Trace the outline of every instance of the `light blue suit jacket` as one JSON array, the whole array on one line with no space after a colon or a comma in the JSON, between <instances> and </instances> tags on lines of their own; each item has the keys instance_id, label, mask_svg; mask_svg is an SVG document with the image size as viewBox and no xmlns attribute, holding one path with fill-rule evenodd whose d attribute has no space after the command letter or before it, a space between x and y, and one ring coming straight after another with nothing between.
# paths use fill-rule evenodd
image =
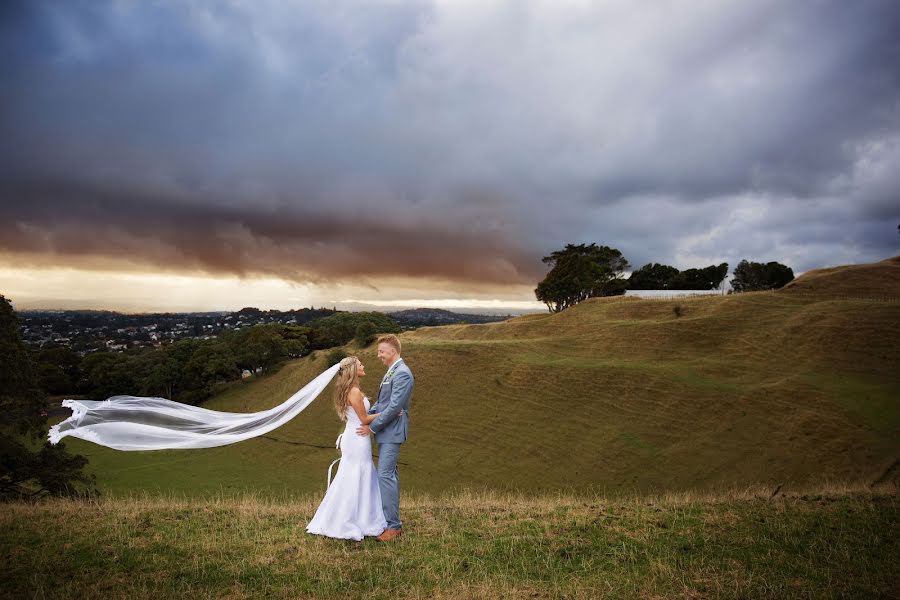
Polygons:
<instances>
[{"instance_id":1,"label":"light blue suit jacket","mask_svg":"<svg viewBox=\"0 0 900 600\"><path fill-rule=\"evenodd\" d=\"M393 371L388 380L381 385L376 403L369 408L368 414L382 413L369 426L374 433L376 442L380 443L403 443L407 438L408 432L409 408L414 382L413 374L403 360L394 365ZM398 414L403 410L403 415Z\"/></svg>"}]
</instances>

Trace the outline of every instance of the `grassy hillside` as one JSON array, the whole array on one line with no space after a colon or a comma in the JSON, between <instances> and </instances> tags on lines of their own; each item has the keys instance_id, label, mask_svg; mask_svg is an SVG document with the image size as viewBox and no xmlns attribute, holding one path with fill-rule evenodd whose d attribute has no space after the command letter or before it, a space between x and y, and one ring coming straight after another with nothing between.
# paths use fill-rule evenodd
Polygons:
<instances>
[{"instance_id":1,"label":"grassy hillside","mask_svg":"<svg viewBox=\"0 0 900 600\"><path fill-rule=\"evenodd\" d=\"M896 485L900 455L900 327L897 260L811 273L784 291L678 300L594 299L556 315L530 315L495 324L426 328L403 334L404 356L417 379L410 415L410 438L401 455L401 485L405 491L436 493L466 488L539 493L547 490L615 494L635 491L712 489L757 483L786 489L825 480ZM333 412L329 389L301 416L263 438L209 450L119 452L69 438L72 450L88 455L103 489L115 494L144 490L201 495L249 490L272 497L324 492L327 465L338 456L333 443L341 426ZM212 409L255 412L280 403L327 366L321 356L294 361L278 373L228 391L205 404ZM371 372L364 389L373 396L384 370L371 348L357 351ZM884 297L879 301L850 295L864 282L867 295Z\"/></svg>"},{"instance_id":2,"label":"grassy hillside","mask_svg":"<svg viewBox=\"0 0 900 600\"><path fill-rule=\"evenodd\" d=\"M273 502L253 496L201 501L139 496L94 502L52 500L35 505L13 503L0 512L0 597L19 598L483 598L895 598L900 592L900 504L898 496L835 488L772 498L768 488L708 496L673 494L619 498L548 493L539 497L464 494L431 498L403 497L406 536L391 544L330 540L306 534L304 528L319 498L309 497L289 502Z\"/></svg>"},{"instance_id":3,"label":"grassy hillside","mask_svg":"<svg viewBox=\"0 0 900 600\"><path fill-rule=\"evenodd\" d=\"M806 273L785 286L782 292L816 294L837 296L874 297L900 297L900 255L875 263L843 266L813 270Z\"/></svg>"}]
</instances>

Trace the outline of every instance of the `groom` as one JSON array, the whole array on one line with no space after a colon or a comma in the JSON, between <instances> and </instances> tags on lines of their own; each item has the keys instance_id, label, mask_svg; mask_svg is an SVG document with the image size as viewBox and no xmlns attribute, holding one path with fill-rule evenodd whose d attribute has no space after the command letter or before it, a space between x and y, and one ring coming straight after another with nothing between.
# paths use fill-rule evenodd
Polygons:
<instances>
[{"instance_id":1,"label":"groom","mask_svg":"<svg viewBox=\"0 0 900 600\"><path fill-rule=\"evenodd\" d=\"M376 539L387 542L402 535L401 523L399 516L399 481L397 465L400 446L407 439L408 427L408 412L414 381L411 371L400 356L401 344L397 336L390 334L378 337L377 354L379 360L389 368L382 381L376 403L370 407L367 414L382 413L368 425L363 425L356 430L359 435L375 434L375 439L379 446L378 472L383 511L387 522L387 529Z\"/></svg>"}]
</instances>

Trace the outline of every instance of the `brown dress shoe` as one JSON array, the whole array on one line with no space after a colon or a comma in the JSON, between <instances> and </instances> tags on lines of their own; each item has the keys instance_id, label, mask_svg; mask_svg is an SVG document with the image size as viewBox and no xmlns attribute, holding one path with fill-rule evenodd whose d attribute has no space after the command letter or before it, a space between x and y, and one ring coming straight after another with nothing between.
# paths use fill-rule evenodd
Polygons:
<instances>
[{"instance_id":1,"label":"brown dress shoe","mask_svg":"<svg viewBox=\"0 0 900 600\"><path fill-rule=\"evenodd\" d=\"M376 537L376 540L384 542L385 541L389 541L398 538L402 535L402 530L398 529L386 529L382 534Z\"/></svg>"}]
</instances>

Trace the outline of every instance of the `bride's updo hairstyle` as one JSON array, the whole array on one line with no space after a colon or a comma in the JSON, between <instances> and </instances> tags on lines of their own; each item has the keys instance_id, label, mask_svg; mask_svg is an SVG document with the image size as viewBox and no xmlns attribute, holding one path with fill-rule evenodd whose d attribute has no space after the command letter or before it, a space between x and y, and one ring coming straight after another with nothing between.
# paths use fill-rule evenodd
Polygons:
<instances>
[{"instance_id":1,"label":"bride's updo hairstyle","mask_svg":"<svg viewBox=\"0 0 900 600\"><path fill-rule=\"evenodd\" d=\"M334 391L334 400L336 412L342 421L346 421L346 408L348 405L348 395L350 390L354 384L358 384L357 370L359 362L356 356L350 356L340 360Z\"/></svg>"}]
</instances>

